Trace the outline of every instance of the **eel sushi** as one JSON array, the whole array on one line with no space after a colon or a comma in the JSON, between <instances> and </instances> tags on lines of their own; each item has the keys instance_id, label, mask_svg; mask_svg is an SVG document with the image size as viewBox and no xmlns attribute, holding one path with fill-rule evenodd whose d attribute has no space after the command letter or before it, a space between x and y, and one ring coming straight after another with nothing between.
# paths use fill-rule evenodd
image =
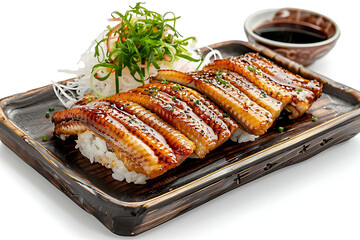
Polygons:
<instances>
[{"instance_id":1,"label":"eel sushi","mask_svg":"<svg viewBox=\"0 0 360 240\"><path fill-rule=\"evenodd\" d=\"M204 67L205 70L214 69L224 69L232 71L243 76L263 91L267 95L281 102L286 110L290 113L289 118L294 119L298 118L304 114L311 106L314 101L321 96L322 90L322 85L319 81L305 79L288 71L272 62L262 57L258 54L253 53L249 53L242 56L226 59L216 60Z\"/></svg>"},{"instance_id":2,"label":"eel sushi","mask_svg":"<svg viewBox=\"0 0 360 240\"><path fill-rule=\"evenodd\" d=\"M113 177L121 180L125 179L122 175L132 175L126 178L127 182L144 183L148 179L155 178L176 167L183 161L190 156L202 158L212 150L224 143L239 127L237 123L230 118L224 116L224 112L200 94L191 89L173 84L151 83L142 87L137 88L129 92L120 93L108 98L97 98L93 95L88 95L79 101L71 108L54 113L52 120L55 125L54 134L63 139L71 135L78 135L77 146L82 154L87 157L93 162L98 162L114 171ZM101 151L96 145L102 145ZM99 152L103 152L99 156L95 156Z\"/></svg>"},{"instance_id":3,"label":"eel sushi","mask_svg":"<svg viewBox=\"0 0 360 240\"><path fill-rule=\"evenodd\" d=\"M119 161L114 161L109 164L102 159L98 160L106 167L111 168L117 168L120 160L129 171L133 172L146 176L146 178L154 178L177 166L185 159L193 153L195 149L194 143L181 133L154 114L135 103L126 101L118 101L114 102L104 99L99 99L86 104L77 104L72 108L54 113L52 120L55 124L54 134L60 136L79 135L83 133L93 133L92 137L96 137L106 142L107 151L113 152Z\"/></svg>"},{"instance_id":4,"label":"eel sushi","mask_svg":"<svg viewBox=\"0 0 360 240\"><path fill-rule=\"evenodd\" d=\"M286 70L257 54L249 53L239 57L216 60L200 70L192 72L182 72L174 70L159 70L156 76L149 79L149 83L126 92L119 93L107 98L97 98L93 95L87 95L76 103L72 108L54 113L51 120L55 123L54 134L63 138L72 135L78 135L77 146L82 154L94 162L98 162L114 171L113 178L136 183L145 183L147 179L155 178L178 166L187 158L196 156L201 162L208 153L221 145L230 138L232 139L240 133L249 136L248 139L253 139L266 133L282 112L286 110L290 119L296 119L303 115L322 94L322 84L318 81L305 79Z\"/></svg>"}]
</instances>

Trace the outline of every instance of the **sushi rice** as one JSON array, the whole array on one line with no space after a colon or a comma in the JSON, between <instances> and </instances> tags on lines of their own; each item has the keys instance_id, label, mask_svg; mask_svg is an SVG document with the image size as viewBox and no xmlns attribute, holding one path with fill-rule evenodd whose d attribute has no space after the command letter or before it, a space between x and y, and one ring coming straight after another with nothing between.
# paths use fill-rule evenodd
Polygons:
<instances>
[{"instance_id":1,"label":"sushi rice","mask_svg":"<svg viewBox=\"0 0 360 240\"><path fill-rule=\"evenodd\" d=\"M124 165L122 161L118 159L114 152L109 151L107 147L106 142L91 131L86 131L78 135L78 139L76 140L76 144L75 148L79 150L82 155L89 159L91 163L99 163L109 169L113 171L112 177L119 181L125 181L129 183L142 184L146 184L146 180L150 178L142 174L140 174L133 171L129 171ZM243 142L253 141L259 136L252 135L245 132L238 128L230 138L234 142L242 143Z\"/></svg>"},{"instance_id":2,"label":"sushi rice","mask_svg":"<svg viewBox=\"0 0 360 240\"><path fill-rule=\"evenodd\" d=\"M149 177L142 174L137 173L133 171L129 171L124 165L122 161L118 159L116 155L112 152L108 150L105 140L102 139L90 131L86 131L78 135L78 139L76 141L77 144L75 148L79 149L80 153L89 159L91 163L99 163L113 171L112 177L117 180L121 181L125 180L129 183L141 184L145 184Z\"/></svg>"}]
</instances>

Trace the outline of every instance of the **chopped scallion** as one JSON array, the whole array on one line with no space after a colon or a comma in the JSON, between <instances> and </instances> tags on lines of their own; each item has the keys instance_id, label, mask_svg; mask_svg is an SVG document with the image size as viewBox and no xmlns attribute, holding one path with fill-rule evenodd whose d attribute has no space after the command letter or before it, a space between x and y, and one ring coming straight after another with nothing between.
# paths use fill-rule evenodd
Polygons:
<instances>
[{"instance_id":1,"label":"chopped scallion","mask_svg":"<svg viewBox=\"0 0 360 240\"><path fill-rule=\"evenodd\" d=\"M175 23L180 17L175 16L174 12L167 12L164 14L160 14L154 11L149 10L143 6L144 3L139 2L123 14L117 11L112 12L111 16L115 22L120 20L119 24L113 27L109 27L105 37L96 43L94 56L99 62L93 67L92 72L96 80L103 81L107 79L112 75L115 75L116 92L118 92L120 87L119 79L122 75L123 70L127 68L132 76L135 80L144 84L144 80L146 76L145 69L148 72L151 65L160 70L159 61L165 61L171 64L178 59L182 58L192 62L200 62L202 58L197 59L193 58L187 48L197 38L191 37L181 39L181 35L175 28ZM105 68L108 70L102 74L96 74Z\"/></svg>"},{"instance_id":2,"label":"chopped scallion","mask_svg":"<svg viewBox=\"0 0 360 240\"><path fill-rule=\"evenodd\" d=\"M247 69L255 73L256 73L256 69L250 66L247 66Z\"/></svg>"},{"instance_id":3,"label":"chopped scallion","mask_svg":"<svg viewBox=\"0 0 360 240\"><path fill-rule=\"evenodd\" d=\"M181 90L181 89L180 85L176 83L176 84L171 86L170 88L175 91L176 91L176 92Z\"/></svg>"},{"instance_id":4,"label":"chopped scallion","mask_svg":"<svg viewBox=\"0 0 360 240\"><path fill-rule=\"evenodd\" d=\"M158 92L158 89L155 87L150 87L150 89L149 93L154 93Z\"/></svg>"}]
</instances>

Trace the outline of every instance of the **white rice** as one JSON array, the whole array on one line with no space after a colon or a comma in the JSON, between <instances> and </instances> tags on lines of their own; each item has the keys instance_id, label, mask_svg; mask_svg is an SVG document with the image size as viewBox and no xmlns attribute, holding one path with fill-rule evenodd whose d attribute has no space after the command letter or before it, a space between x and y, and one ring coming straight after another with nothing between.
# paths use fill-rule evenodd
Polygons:
<instances>
[{"instance_id":1,"label":"white rice","mask_svg":"<svg viewBox=\"0 0 360 240\"><path fill-rule=\"evenodd\" d=\"M142 184L146 184L146 180L150 179L150 178L142 174L137 173L133 171L129 171L113 152L109 151L106 145L106 142L91 131L86 131L78 135L78 139L76 140L76 144L75 148L79 150L81 154L89 159L91 163L99 163L113 171L112 177L119 181L125 181L129 183ZM250 141L254 141L258 136L250 134L244 131L239 128L235 132L230 138L232 141L240 143ZM63 140L69 136L65 135L64 136L60 136ZM198 157L193 155L189 157L193 157L197 158Z\"/></svg>"},{"instance_id":2,"label":"white rice","mask_svg":"<svg viewBox=\"0 0 360 240\"><path fill-rule=\"evenodd\" d=\"M145 184L149 177L142 174L137 173L133 171L129 171L124 165L122 161L118 159L116 155L112 152L107 149L106 142L102 139L97 136L91 131L87 131L78 135L78 140L76 140L77 145L74 148L78 148L82 155L83 155L89 159L91 163L99 163L113 171L112 177L117 180L121 181L125 180L129 183L141 184Z\"/></svg>"},{"instance_id":3,"label":"white rice","mask_svg":"<svg viewBox=\"0 0 360 240\"><path fill-rule=\"evenodd\" d=\"M250 134L245 131L241 130L243 129L238 128L230 138L233 142L241 143L246 142L253 141L260 136Z\"/></svg>"}]
</instances>

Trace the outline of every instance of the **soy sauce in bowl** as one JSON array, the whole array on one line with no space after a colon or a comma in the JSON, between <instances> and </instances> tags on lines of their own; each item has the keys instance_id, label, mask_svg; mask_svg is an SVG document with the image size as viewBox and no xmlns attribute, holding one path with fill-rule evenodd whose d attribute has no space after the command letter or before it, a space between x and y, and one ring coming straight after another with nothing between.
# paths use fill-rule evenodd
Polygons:
<instances>
[{"instance_id":1,"label":"soy sauce in bowl","mask_svg":"<svg viewBox=\"0 0 360 240\"><path fill-rule=\"evenodd\" d=\"M322 31L311 26L303 25L298 23L284 22L278 22L277 21L266 23L261 25L254 30L254 33L264 38L276 41L288 43L295 43L299 44L314 43L323 41L329 38L328 37L327 34Z\"/></svg>"},{"instance_id":2,"label":"soy sauce in bowl","mask_svg":"<svg viewBox=\"0 0 360 240\"><path fill-rule=\"evenodd\" d=\"M297 62L305 66L309 65L329 52L335 45L340 35L340 30L334 21L322 14L307 10L292 8L284 8L280 9L266 9L254 13L247 18L244 24L244 29L247 37L250 43L258 44L271 49L289 59Z\"/></svg>"}]
</instances>

